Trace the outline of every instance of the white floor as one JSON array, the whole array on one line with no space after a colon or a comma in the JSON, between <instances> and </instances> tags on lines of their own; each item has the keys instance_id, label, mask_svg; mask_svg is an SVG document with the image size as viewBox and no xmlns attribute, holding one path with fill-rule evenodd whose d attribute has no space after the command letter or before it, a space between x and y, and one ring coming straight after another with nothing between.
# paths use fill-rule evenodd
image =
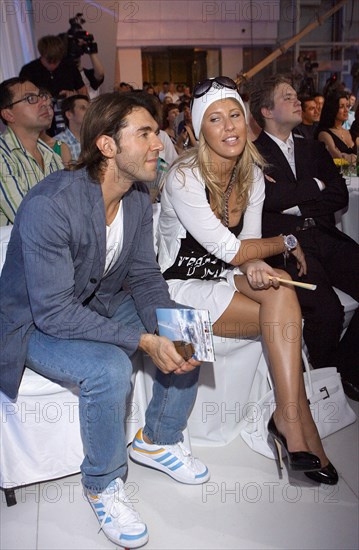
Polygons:
<instances>
[{"instance_id":1,"label":"white floor","mask_svg":"<svg viewBox=\"0 0 359 550\"><path fill-rule=\"evenodd\" d=\"M328 454L340 474L339 485L332 487L312 483L302 474L288 475L285 469L282 481L277 478L276 463L251 451L240 437L225 447L194 447L193 452L207 464L211 472L211 480L203 486L182 486L161 473L147 469L130 462L127 486L137 507L148 526L151 539L145 548L149 550L222 549L230 550L241 549L328 549L353 550L359 547L358 421L353 425L327 438L324 443ZM1 550L101 550L118 548L98 532L98 525L90 506L83 498L79 474L67 478L27 487L17 491L17 505L8 509L2 492L0 506ZM359 417L359 404L351 401L351 404Z\"/></svg>"}]
</instances>

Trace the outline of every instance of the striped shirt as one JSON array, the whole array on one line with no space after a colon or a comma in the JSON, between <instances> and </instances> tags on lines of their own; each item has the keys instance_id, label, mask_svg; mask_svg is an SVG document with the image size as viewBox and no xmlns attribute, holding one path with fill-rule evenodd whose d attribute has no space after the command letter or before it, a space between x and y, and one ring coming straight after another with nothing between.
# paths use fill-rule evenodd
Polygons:
<instances>
[{"instance_id":1,"label":"striped shirt","mask_svg":"<svg viewBox=\"0 0 359 550\"><path fill-rule=\"evenodd\" d=\"M7 128L4 133L0 136L0 226L13 224L16 212L22 200L26 194L32 187L46 176L53 172L63 168L63 164L61 158L48 146L42 141L38 139L38 149L43 157L44 167L44 171L32 155L28 153L11 128Z\"/></svg>"},{"instance_id":2,"label":"striped shirt","mask_svg":"<svg viewBox=\"0 0 359 550\"><path fill-rule=\"evenodd\" d=\"M61 141L68 145L71 152L72 161L77 161L81 152L81 144L67 126L66 129L53 137L55 138L53 139Z\"/></svg>"}]
</instances>

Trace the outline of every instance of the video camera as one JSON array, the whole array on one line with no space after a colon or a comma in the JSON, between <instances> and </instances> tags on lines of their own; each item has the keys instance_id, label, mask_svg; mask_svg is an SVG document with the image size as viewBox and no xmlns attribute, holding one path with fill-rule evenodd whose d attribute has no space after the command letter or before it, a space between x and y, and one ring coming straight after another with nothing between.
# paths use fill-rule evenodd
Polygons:
<instances>
[{"instance_id":1,"label":"video camera","mask_svg":"<svg viewBox=\"0 0 359 550\"><path fill-rule=\"evenodd\" d=\"M70 28L67 33L67 39L68 49L67 53L68 57L74 59L78 58L84 54L98 53L98 48L97 44L94 40L94 36L83 29L82 25L86 22L82 13L77 13L76 16L69 20Z\"/></svg>"}]
</instances>

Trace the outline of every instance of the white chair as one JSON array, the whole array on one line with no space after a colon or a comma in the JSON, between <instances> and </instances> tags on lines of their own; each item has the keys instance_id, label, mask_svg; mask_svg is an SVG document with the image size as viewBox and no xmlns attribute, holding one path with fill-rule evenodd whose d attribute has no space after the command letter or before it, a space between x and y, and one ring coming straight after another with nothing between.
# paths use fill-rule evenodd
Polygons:
<instances>
[{"instance_id":1,"label":"white chair","mask_svg":"<svg viewBox=\"0 0 359 550\"><path fill-rule=\"evenodd\" d=\"M267 390L267 381L266 374L268 368L262 350L262 346L259 341L227 339L214 336L214 342L216 354L216 361L212 363L202 363L200 372L198 390L195 403L188 421L188 428L191 444L206 446L218 446L225 445L234 439L240 432L240 422L247 405L250 401L259 399ZM148 392L151 392L152 377L156 369L148 357L144 357L144 382Z\"/></svg>"},{"instance_id":2,"label":"white chair","mask_svg":"<svg viewBox=\"0 0 359 550\"><path fill-rule=\"evenodd\" d=\"M356 300L349 295L342 291L334 287L333 287L335 291L338 296L341 303L344 308L344 321L343 328L345 331L350 322L350 321L354 314L354 311L358 308L359 304ZM344 331L342 335L343 337Z\"/></svg>"},{"instance_id":3,"label":"white chair","mask_svg":"<svg viewBox=\"0 0 359 550\"><path fill-rule=\"evenodd\" d=\"M215 363L203 363L201 367L197 397L188 424L192 444L211 446L217 446L226 445L238 436L241 428L240 423L242 418L246 416L246 410L250 401L257 401L267 390L266 375L268 368L262 349L262 345L260 341L230 339L218 337L214 337L216 359Z\"/></svg>"}]
</instances>

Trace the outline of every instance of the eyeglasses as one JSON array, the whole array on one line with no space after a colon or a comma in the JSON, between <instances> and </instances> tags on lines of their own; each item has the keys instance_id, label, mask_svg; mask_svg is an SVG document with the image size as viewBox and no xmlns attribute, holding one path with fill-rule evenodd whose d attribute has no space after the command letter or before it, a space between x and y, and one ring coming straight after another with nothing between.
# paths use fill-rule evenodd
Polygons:
<instances>
[{"instance_id":1,"label":"eyeglasses","mask_svg":"<svg viewBox=\"0 0 359 550\"><path fill-rule=\"evenodd\" d=\"M55 101L50 95L48 92L40 91L39 94L32 93L19 100L16 101L10 104L3 108L8 108L12 107L17 104L22 102L26 102L31 105L37 104L38 103L40 99L46 101L50 99L53 104Z\"/></svg>"},{"instance_id":2,"label":"eyeglasses","mask_svg":"<svg viewBox=\"0 0 359 550\"><path fill-rule=\"evenodd\" d=\"M222 87L229 88L227 89L237 90L237 86L235 82L231 78L223 76L218 76L220 77L210 78L206 79L199 83L194 87L193 94L193 98L199 98L203 96L212 88L215 83Z\"/></svg>"}]
</instances>

